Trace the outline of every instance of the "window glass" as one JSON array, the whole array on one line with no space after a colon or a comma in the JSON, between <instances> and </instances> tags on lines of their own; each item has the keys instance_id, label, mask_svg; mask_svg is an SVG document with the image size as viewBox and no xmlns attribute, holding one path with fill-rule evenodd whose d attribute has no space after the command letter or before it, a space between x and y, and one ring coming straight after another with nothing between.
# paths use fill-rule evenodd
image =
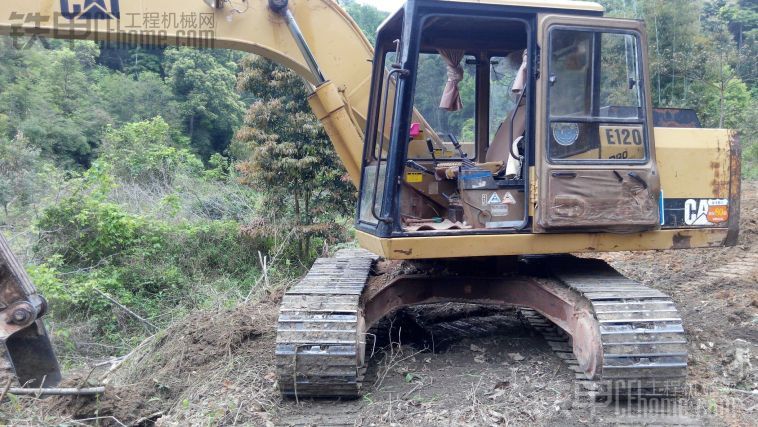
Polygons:
<instances>
[{"instance_id":1,"label":"window glass","mask_svg":"<svg viewBox=\"0 0 758 427\"><path fill-rule=\"evenodd\" d=\"M564 29L551 30L549 61L549 100L550 124L548 141L550 158L554 160L582 161L586 160L603 161L640 161L646 159L647 149L638 45L638 37L631 34Z\"/></svg>"},{"instance_id":2,"label":"window glass","mask_svg":"<svg viewBox=\"0 0 758 427\"><path fill-rule=\"evenodd\" d=\"M396 75L388 75L392 69L391 65L396 61L396 52L388 52L384 58L384 63L385 73L379 93L380 97L378 107L378 120L376 124L376 131L374 149L374 159L380 158L379 151L383 151L381 158L386 160L386 155L389 149L389 143L391 135L391 128L396 96Z\"/></svg>"},{"instance_id":3,"label":"window glass","mask_svg":"<svg viewBox=\"0 0 758 427\"><path fill-rule=\"evenodd\" d=\"M602 63L600 90L600 117L636 118L641 117L641 106L639 68L637 58L637 44L634 36L626 34L602 33L601 38L601 65Z\"/></svg>"},{"instance_id":4,"label":"window glass","mask_svg":"<svg viewBox=\"0 0 758 427\"><path fill-rule=\"evenodd\" d=\"M389 77L391 65L396 59L395 51L386 53L383 57L383 63L384 74L378 94L379 98L376 107L374 130L368 143L373 144L373 157L369 158L364 165L361 184L362 188L360 204L360 221L374 225L378 224L378 220L373 213L379 214L382 206L382 198L386 177L386 156L389 149L390 131L392 124L396 91L395 77Z\"/></svg>"},{"instance_id":5,"label":"window glass","mask_svg":"<svg viewBox=\"0 0 758 427\"><path fill-rule=\"evenodd\" d=\"M500 126L507 117L516 107L517 95L514 95L512 91L513 84L523 56L521 51L517 51L507 57L496 56L491 58L490 63L490 106L489 129L489 141L492 141Z\"/></svg>"},{"instance_id":6,"label":"window glass","mask_svg":"<svg viewBox=\"0 0 758 427\"><path fill-rule=\"evenodd\" d=\"M587 116L591 113L592 43L594 33L569 30L554 30L551 37L552 47L551 51L550 98L550 112L552 116L569 116L576 117Z\"/></svg>"},{"instance_id":7,"label":"window glass","mask_svg":"<svg viewBox=\"0 0 758 427\"><path fill-rule=\"evenodd\" d=\"M460 157L451 144L450 134L454 135L460 143L470 159L475 158L476 110L476 62L473 56L464 56L460 63L463 70L462 80L458 84L458 89L460 96L461 108L455 111L451 111L441 108L442 98L449 80L447 63L439 53L422 53L419 57L414 104L415 108L437 134L434 138L437 154L444 158L456 158ZM412 141L409 145L409 158L430 158L425 141Z\"/></svg>"}]
</instances>

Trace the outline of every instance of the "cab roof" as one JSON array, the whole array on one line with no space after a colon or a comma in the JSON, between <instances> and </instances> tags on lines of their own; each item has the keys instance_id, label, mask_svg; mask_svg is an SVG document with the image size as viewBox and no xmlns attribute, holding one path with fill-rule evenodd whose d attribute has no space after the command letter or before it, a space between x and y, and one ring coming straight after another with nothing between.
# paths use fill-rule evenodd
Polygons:
<instances>
[{"instance_id":1,"label":"cab roof","mask_svg":"<svg viewBox=\"0 0 758 427\"><path fill-rule=\"evenodd\" d=\"M528 9L539 12L544 9L545 12L559 13L563 12L568 13L597 15L601 15L605 12L605 8L601 4L589 1L567 0L435 0L440 3L457 3L463 5L467 4L478 5L486 5ZM379 27L377 31L381 31L386 27L402 25L402 17L404 13L405 4L395 12L389 15ZM433 0L418 0L416 2L433 3Z\"/></svg>"},{"instance_id":2,"label":"cab roof","mask_svg":"<svg viewBox=\"0 0 758 427\"><path fill-rule=\"evenodd\" d=\"M596 2L573 0L439 0L441 1L462 3L485 4L505 6L553 9L558 9L578 11L597 12L605 12L605 7ZM404 8L401 5L400 9Z\"/></svg>"},{"instance_id":3,"label":"cab roof","mask_svg":"<svg viewBox=\"0 0 758 427\"><path fill-rule=\"evenodd\" d=\"M465 3L473 3L520 7L555 9L561 9L579 11L604 12L605 8L599 3L587 1L565 0L443 0L445 1Z\"/></svg>"}]
</instances>

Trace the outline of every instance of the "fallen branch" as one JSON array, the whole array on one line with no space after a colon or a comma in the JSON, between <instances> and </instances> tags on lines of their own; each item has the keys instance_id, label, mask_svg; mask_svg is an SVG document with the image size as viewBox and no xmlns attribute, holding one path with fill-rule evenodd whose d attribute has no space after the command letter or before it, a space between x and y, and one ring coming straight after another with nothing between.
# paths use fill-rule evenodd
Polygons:
<instances>
[{"instance_id":1,"label":"fallen branch","mask_svg":"<svg viewBox=\"0 0 758 427\"><path fill-rule=\"evenodd\" d=\"M120 303L112 297L96 288L93 288L96 292L129 314L142 323L152 328L157 331L159 328L147 320L135 313L131 310L125 306Z\"/></svg>"},{"instance_id":2,"label":"fallen branch","mask_svg":"<svg viewBox=\"0 0 758 427\"><path fill-rule=\"evenodd\" d=\"M157 419L163 416L164 412L163 411L159 411L154 413L140 418L136 420L129 423L128 426L139 426L149 422L153 422Z\"/></svg>"},{"instance_id":3,"label":"fallen branch","mask_svg":"<svg viewBox=\"0 0 758 427\"><path fill-rule=\"evenodd\" d=\"M155 335L152 335L141 342L138 346L133 349L126 355L116 359L111 367L106 373L101 376L100 380L105 382L107 384L109 381L105 379L115 371L119 368L128 360L138 351L155 338Z\"/></svg>"},{"instance_id":4,"label":"fallen branch","mask_svg":"<svg viewBox=\"0 0 758 427\"><path fill-rule=\"evenodd\" d=\"M730 388L721 388L720 390L723 392L731 392L749 395L754 397L758 397L758 391L753 390L753 391L742 390L738 389Z\"/></svg>"},{"instance_id":5,"label":"fallen branch","mask_svg":"<svg viewBox=\"0 0 758 427\"><path fill-rule=\"evenodd\" d=\"M8 392L10 389L11 384L13 380L12 378L8 378L6 384L3 389L2 393L0 393L0 402L2 402L5 396Z\"/></svg>"},{"instance_id":6,"label":"fallen branch","mask_svg":"<svg viewBox=\"0 0 758 427\"><path fill-rule=\"evenodd\" d=\"M42 389L36 388L32 389L22 388L8 388L8 394L21 395L46 396L54 395L67 396L101 395L105 393L105 387L91 387L87 388L50 388Z\"/></svg>"}]
</instances>

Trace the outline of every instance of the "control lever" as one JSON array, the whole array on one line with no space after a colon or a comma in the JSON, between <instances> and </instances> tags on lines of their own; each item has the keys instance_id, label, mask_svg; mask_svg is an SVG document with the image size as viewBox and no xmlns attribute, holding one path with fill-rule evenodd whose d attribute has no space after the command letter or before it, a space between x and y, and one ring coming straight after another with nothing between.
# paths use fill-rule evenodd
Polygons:
<instances>
[{"instance_id":1,"label":"control lever","mask_svg":"<svg viewBox=\"0 0 758 427\"><path fill-rule=\"evenodd\" d=\"M426 141L427 147L436 168L438 162L436 157L434 148L433 143L431 138L427 138Z\"/></svg>"},{"instance_id":2,"label":"control lever","mask_svg":"<svg viewBox=\"0 0 758 427\"><path fill-rule=\"evenodd\" d=\"M448 135L453 145L458 152L462 160L462 164L467 167L475 167L475 164L468 158L466 153L462 149L461 145L457 139L454 135L450 133Z\"/></svg>"},{"instance_id":3,"label":"control lever","mask_svg":"<svg viewBox=\"0 0 758 427\"><path fill-rule=\"evenodd\" d=\"M406 166L418 171L424 173L434 176L436 174L427 168L413 160L409 160L406 162Z\"/></svg>"},{"instance_id":4,"label":"control lever","mask_svg":"<svg viewBox=\"0 0 758 427\"><path fill-rule=\"evenodd\" d=\"M467 158L467 154L463 152L461 144L459 142L455 136L452 133L448 134L448 135L454 147L458 152L461 158Z\"/></svg>"}]
</instances>

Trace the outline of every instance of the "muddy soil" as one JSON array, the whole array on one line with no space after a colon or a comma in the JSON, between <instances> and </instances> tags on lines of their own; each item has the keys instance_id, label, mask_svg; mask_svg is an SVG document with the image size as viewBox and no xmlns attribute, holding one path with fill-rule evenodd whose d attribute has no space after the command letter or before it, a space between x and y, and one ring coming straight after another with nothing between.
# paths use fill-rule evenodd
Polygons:
<instances>
[{"instance_id":1,"label":"muddy soil","mask_svg":"<svg viewBox=\"0 0 758 427\"><path fill-rule=\"evenodd\" d=\"M758 247L758 184L745 185L742 209L742 231L738 247L728 248L632 253L596 254L632 278L671 294L680 309L689 338L690 366L687 395L679 399L613 403L591 402L582 397L571 373L538 333L512 310L451 304L419 307L402 311L375 328L376 345L369 348L369 363L363 399L339 402L318 400L296 401L280 398L276 386L274 354L279 295L272 295L259 304L193 315L187 321L149 339L123 364L108 367L109 393L98 399L55 398L42 401L25 400L2 404L0 411L6 414L25 405L38 409L15 418L17 424L56 424L78 419L88 424L111 425L469 425L754 425L758 408L758 347ZM86 378L69 379L71 385L80 385ZM83 375L97 381L104 373Z\"/></svg>"}]
</instances>

